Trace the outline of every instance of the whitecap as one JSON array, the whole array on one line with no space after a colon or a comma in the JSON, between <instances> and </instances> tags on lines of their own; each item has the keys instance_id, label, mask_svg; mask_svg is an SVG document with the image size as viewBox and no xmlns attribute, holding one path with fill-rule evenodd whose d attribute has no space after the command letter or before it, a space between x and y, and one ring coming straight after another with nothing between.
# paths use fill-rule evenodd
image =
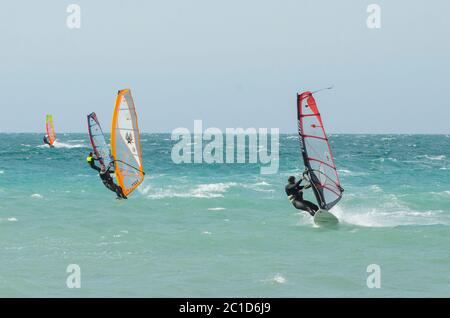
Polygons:
<instances>
[{"instance_id":1,"label":"whitecap","mask_svg":"<svg viewBox=\"0 0 450 318\"><path fill-rule=\"evenodd\" d=\"M32 194L30 197L32 198L41 199L44 197L40 194L34 193L36 194Z\"/></svg>"},{"instance_id":2,"label":"whitecap","mask_svg":"<svg viewBox=\"0 0 450 318\"><path fill-rule=\"evenodd\" d=\"M331 211L341 222L366 227L392 227L410 225L423 225L450 224L450 219L440 210L433 210L419 211L411 210L406 207L402 208L372 208L364 210L359 210L345 211L339 206L335 206Z\"/></svg>"},{"instance_id":3,"label":"whitecap","mask_svg":"<svg viewBox=\"0 0 450 318\"><path fill-rule=\"evenodd\" d=\"M274 276L267 279L263 280L263 282L282 284L286 283L287 282L286 278L281 275L281 274L278 273L274 275Z\"/></svg>"},{"instance_id":4,"label":"whitecap","mask_svg":"<svg viewBox=\"0 0 450 318\"><path fill-rule=\"evenodd\" d=\"M426 158L430 160L444 160L446 158L445 155L438 155L434 156L430 155L425 155L425 159Z\"/></svg>"},{"instance_id":5,"label":"whitecap","mask_svg":"<svg viewBox=\"0 0 450 318\"><path fill-rule=\"evenodd\" d=\"M202 234L207 235L211 235L212 233L208 231L203 231Z\"/></svg>"},{"instance_id":6,"label":"whitecap","mask_svg":"<svg viewBox=\"0 0 450 318\"><path fill-rule=\"evenodd\" d=\"M182 192L175 192L170 189L163 189L157 190L157 192L150 193L146 196L153 199L171 198L175 197L188 198L205 198L207 199L224 197L223 193L225 193L229 188L238 185L235 183L229 182L231 183L222 183L200 184L195 188L188 191Z\"/></svg>"},{"instance_id":7,"label":"whitecap","mask_svg":"<svg viewBox=\"0 0 450 318\"><path fill-rule=\"evenodd\" d=\"M86 148L88 147L83 144L71 144L55 141L53 145L56 148L65 148L69 149L76 148Z\"/></svg>"},{"instance_id":8,"label":"whitecap","mask_svg":"<svg viewBox=\"0 0 450 318\"><path fill-rule=\"evenodd\" d=\"M213 208L209 208L206 210L212 211L216 211L227 210L225 208L221 207L217 207Z\"/></svg>"}]
</instances>

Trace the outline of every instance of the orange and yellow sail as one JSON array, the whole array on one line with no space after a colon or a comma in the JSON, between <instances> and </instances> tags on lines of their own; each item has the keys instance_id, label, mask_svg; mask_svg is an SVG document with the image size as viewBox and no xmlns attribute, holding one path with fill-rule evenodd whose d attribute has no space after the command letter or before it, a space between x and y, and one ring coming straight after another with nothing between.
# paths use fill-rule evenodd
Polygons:
<instances>
[{"instance_id":1,"label":"orange and yellow sail","mask_svg":"<svg viewBox=\"0 0 450 318\"><path fill-rule=\"evenodd\" d=\"M128 195L140 185L144 179L145 174L143 170L142 152L140 140L140 135L137 116L131 92L128 88L118 91L113 116L111 134L111 153L115 163L115 173L118 183L121 187L125 195Z\"/></svg>"}]
</instances>

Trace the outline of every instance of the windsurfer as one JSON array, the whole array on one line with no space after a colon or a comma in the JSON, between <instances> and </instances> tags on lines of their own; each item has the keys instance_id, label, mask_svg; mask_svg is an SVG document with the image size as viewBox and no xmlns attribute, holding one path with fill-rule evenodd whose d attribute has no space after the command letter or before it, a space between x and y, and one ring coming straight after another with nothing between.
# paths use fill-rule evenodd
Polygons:
<instances>
[{"instance_id":1,"label":"windsurfer","mask_svg":"<svg viewBox=\"0 0 450 318\"><path fill-rule=\"evenodd\" d=\"M90 152L86 159L87 163L89 164L91 168L99 172L100 172L101 169L97 166L96 166L94 161L98 161L100 159L95 159L92 152Z\"/></svg>"},{"instance_id":2,"label":"windsurfer","mask_svg":"<svg viewBox=\"0 0 450 318\"><path fill-rule=\"evenodd\" d=\"M104 185L109 189L117 194L117 198L120 199L127 199L122 190L122 188L114 183L113 179L110 174L110 173L114 171L110 171L111 167L110 165L107 170L103 164L99 172L99 175Z\"/></svg>"},{"instance_id":3,"label":"windsurfer","mask_svg":"<svg viewBox=\"0 0 450 318\"><path fill-rule=\"evenodd\" d=\"M304 179L304 177L297 182L295 176L290 176L288 179L288 183L285 187L286 194L288 195L289 199L295 208L308 212L312 217L319 210L318 206L311 202L303 199L303 190L307 189L311 187L311 185L301 186L301 184Z\"/></svg>"},{"instance_id":4,"label":"windsurfer","mask_svg":"<svg viewBox=\"0 0 450 318\"><path fill-rule=\"evenodd\" d=\"M52 147L54 146L50 143L48 135L46 134L43 138L43 142L51 147Z\"/></svg>"}]
</instances>

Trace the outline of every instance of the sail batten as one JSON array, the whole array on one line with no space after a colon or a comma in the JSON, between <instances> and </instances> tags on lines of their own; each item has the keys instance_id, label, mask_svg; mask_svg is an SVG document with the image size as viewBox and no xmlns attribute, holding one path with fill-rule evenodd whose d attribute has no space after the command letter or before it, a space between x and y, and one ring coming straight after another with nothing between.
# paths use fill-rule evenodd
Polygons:
<instances>
[{"instance_id":1,"label":"sail batten","mask_svg":"<svg viewBox=\"0 0 450 318\"><path fill-rule=\"evenodd\" d=\"M115 164L115 172L117 180L125 195L129 194L141 184L144 178L141 147L137 116L133 99L129 89L119 90L117 95L112 124L111 135L111 149Z\"/></svg>"},{"instance_id":2,"label":"sail batten","mask_svg":"<svg viewBox=\"0 0 450 318\"><path fill-rule=\"evenodd\" d=\"M324 127L322 119L312 92L304 92L297 95L298 129L303 160L308 173L314 194L321 209L329 210L341 199L343 190L340 184L339 178L329 142Z\"/></svg>"}]
</instances>

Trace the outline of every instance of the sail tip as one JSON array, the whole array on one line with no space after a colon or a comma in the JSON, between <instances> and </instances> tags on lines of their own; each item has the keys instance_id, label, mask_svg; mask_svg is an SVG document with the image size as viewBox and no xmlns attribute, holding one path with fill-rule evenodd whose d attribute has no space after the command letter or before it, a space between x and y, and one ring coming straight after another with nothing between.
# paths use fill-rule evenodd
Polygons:
<instances>
[{"instance_id":1,"label":"sail tip","mask_svg":"<svg viewBox=\"0 0 450 318\"><path fill-rule=\"evenodd\" d=\"M126 89L122 89L118 90L118 95L123 94L130 91L130 89L128 88L124 88Z\"/></svg>"}]
</instances>

